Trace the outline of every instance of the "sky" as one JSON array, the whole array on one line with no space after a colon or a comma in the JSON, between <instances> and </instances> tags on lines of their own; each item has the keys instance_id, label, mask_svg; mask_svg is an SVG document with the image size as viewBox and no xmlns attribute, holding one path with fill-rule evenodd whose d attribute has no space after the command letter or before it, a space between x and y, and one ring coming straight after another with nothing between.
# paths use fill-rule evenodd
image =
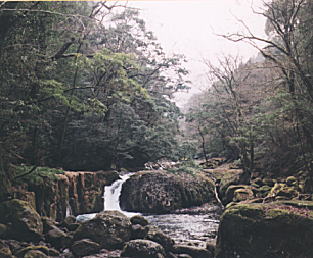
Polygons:
<instances>
[{"instance_id":1,"label":"sky","mask_svg":"<svg viewBox=\"0 0 313 258\"><path fill-rule=\"evenodd\" d=\"M241 56L246 61L257 54L257 50L245 43L233 43L216 35L221 34L234 33L243 30L243 26L239 24L238 19L243 20L255 34L265 37L264 29L265 23L265 19L260 15L254 14L251 5L256 10L260 10L262 0L155 0L149 1L130 1L128 5L140 9L141 16L146 22L147 28L153 32L160 42L166 53L171 54L176 53L185 55L188 61L186 68L190 71L189 78L192 82L192 88L189 93L176 94L175 100L179 106L184 105L192 93L196 93L208 86L206 78L206 67L203 60L208 60L214 64L217 63L218 56L227 55Z\"/></svg>"}]
</instances>

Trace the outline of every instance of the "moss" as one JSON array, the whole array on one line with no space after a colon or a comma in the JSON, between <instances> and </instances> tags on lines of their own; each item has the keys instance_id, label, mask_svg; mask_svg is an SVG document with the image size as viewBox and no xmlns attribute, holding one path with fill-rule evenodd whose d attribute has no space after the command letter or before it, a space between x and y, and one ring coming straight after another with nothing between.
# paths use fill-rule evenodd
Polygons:
<instances>
[{"instance_id":1,"label":"moss","mask_svg":"<svg viewBox=\"0 0 313 258\"><path fill-rule=\"evenodd\" d=\"M64 171L60 169L45 167L37 167L32 173L28 174L17 179L16 178L15 184L17 185L25 183L35 185L42 185L43 183L47 183L47 179L52 180L56 180L58 174L64 174ZM26 173L32 169L32 166L28 166L24 165L22 166L17 166L16 169L16 177L18 177Z\"/></svg>"}]
</instances>

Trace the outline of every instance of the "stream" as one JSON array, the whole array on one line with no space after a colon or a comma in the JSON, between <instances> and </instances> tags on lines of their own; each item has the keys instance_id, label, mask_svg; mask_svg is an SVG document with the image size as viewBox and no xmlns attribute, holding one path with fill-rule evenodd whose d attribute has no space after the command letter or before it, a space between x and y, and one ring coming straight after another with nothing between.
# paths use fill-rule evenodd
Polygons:
<instances>
[{"instance_id":1,"label":"stream","mask_svg":"<svg viewBox=\"0 0 313 258\"><path fill-rule=\"evenodd\" d=\"M218 216L216 212L216 206L211 205L206 213L202 214L189 214L188 209L184 209L185 212L181 212L178 214L164 214L160 215L144 214L133 212L122 211L119 204L119 198L123 184L132 174L128 174L120 175L121 179L117 180L112 185L104 187L104 210L116 210L120 211L129 217L136 215L143 215L148 220L151 225L157 226L178 243L192 243L198 246L205 246L206 242L215 239L217 232L219 223ZM76 216L78 221L84 221L93 218L97 213L92 214L84 214Z\"/></svg>"}]
</instances>

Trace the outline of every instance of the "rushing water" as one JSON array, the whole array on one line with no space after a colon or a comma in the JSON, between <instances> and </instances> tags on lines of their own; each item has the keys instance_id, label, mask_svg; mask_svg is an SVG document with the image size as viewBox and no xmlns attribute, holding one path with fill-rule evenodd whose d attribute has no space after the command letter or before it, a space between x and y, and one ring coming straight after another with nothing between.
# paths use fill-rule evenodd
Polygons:
<instances>
[{"instance_id":1,"label":"rushing water","mask_svg":"<svg viewBox=\"0 0 313 258\"><path fill-rule=\"evenodd\" d=\"M215 238L219 223L218 217L215 210L213 205L211 211L205 214L175 214L153 215L143 215L150 223L150 224L158 226L165 233L175 240L176 243L192 242L197 245L203 246L207 240L212 240ZM121 178L113 183L113 184L104 188L104 210L117 210L122 212L126 215L130 217L141 213L138 213L122 211L119 204L119 199L123 183L133 174L126 174L121 176ZM93 218L96 214L85 214L77 216L77 220L82 221Z\"/></svg>"}]
</instances>

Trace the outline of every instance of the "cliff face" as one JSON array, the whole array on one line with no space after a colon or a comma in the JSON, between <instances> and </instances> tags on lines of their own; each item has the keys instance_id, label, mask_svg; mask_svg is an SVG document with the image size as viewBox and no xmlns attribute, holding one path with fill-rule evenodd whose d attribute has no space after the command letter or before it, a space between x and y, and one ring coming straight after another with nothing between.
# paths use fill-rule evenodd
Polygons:
<instances>
[{"instance_id":1,"label":"cliff face","mask_svg":"<svg viewBox=\"0 0 313 258\"><path fill-rule=\"evenodd\" d=\"M103 210L103 197L104 186L110 185L120 177L116 171L100 171L96 172L64 172L64 174L56 175L56 179L44 178L40 184L31 182L16 187L14 193L14 197L29 202L37 211L41 216L47 216L59 221L63 219L70 213L74 215L99 212Z\"/></svg>"}]
</instances>

